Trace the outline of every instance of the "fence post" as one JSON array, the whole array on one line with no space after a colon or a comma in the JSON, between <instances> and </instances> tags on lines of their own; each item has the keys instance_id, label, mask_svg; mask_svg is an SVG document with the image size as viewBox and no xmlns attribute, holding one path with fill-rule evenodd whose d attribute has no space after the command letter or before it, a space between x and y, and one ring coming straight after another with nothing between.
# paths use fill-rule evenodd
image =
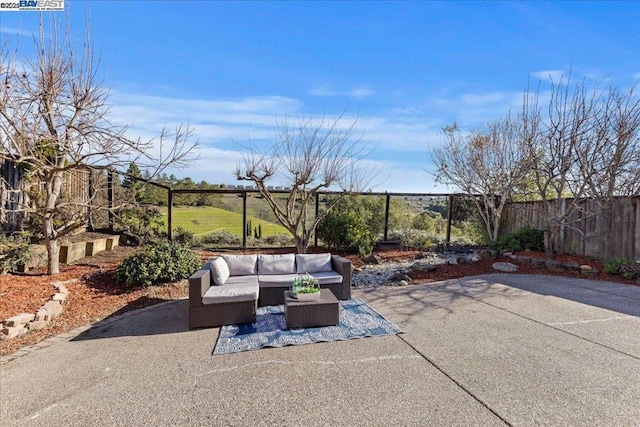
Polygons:
<instances>
[{"instance_id":1,"label":"fence post","mask_svg":"<svg viewBox=\"0 0 640 427\"><path fill-rule=\"evenodd\" d=\"M454 197L453 195L449 195L448 200L448 209L447 220L446 241L446 246L448 250L451 240L451 231L452 219L453 209Z\"/></svg>"},{"instance_id":2,"label":"fence post","mask_svg":"<svg viewBox=\"0 0 640 427\"><path fill-rule=\"evenodd\" d=\"M173 242L172 229L172 214L173 196L173 192L171 188L169 188L168 191L167 208L168 206L167 217L167 233L169 242Z\"/></svg>"},{"instance_id":3,"label":"fence post","mask_svg":"<svg viewBox=\"0 0 640 427\"><path fill-rule=\"evenodd\" d=\"M387 193L386 196L385 212L384 221L384 226L383 241L387 241L388 239L388 229L389 219L390 199L391 195Z\"/></svg>"},{"instance_id":4,"label":"fence post","mask_svg":"<svg viewBox=\"0 0 640 427\"><path fill-rule=\"evenodd\" d=\"M243 249L247 249L247 233L243 230L246 230L247 222L247 191L245 191L244 190L242 200L243 198L243 214L242 218L243 224L242 228L243 232L242 234L243 236L242 245Z\"/></svg>"},{"instance_id":5,"label":"fence post","mask_svg":"<svg viewBox=\"0 0 640 427\"><path fill-rule=\"evenodd\" d=\"M109 232L113 233L114 229L114 224L113 203L113 171L108 169L107 174L107 186L108 208L108 228Z\"/></svg>"},{"instance_id":6,"label":"fence post","mask_svg":"<svg viewBox=\"0 0 640 427\"><path fill-rule=\"evenodd\" d=\"M319 208L319 195L316 191L315 196L315 214L314 221L317 220L318 216ZM317 233L315 228L314 230L314 246L318 248L318 238Z\"/></svg>"},{"instance_id":7,"label":"fence post","mask_svg":"<svg viewBox=\"0 0 640 427\"><path fill-rule=\"evenodd\" d=\"M93 179L93 172L90 168L88 178L88 202L87 207L88 227L89 231L96 231L93 223L93 211L92 209L94 196Z\"/></svg>"}]
</instances>

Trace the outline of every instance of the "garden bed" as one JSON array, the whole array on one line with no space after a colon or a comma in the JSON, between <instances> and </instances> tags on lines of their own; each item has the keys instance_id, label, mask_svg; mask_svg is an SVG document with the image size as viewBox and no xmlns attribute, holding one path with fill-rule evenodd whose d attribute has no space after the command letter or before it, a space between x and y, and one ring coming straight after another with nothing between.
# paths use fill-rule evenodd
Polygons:
<instances>
[{"instance_id":1,"label":"garden bed","mask_svg":"<svg viewBox=\"0 0 640 427\"><path fill-rule=\"evenodd\" d=\"M70 297L63 303L64 313L53 320L49 327L9 340L0 340L0 355L9 354L24 346L31 345L41 340L112 315L154 304L169 299L185 298L188 294L187 280L166 286L157 286L129 289L115 281L115 270L125 256L135 252L136 248L120 246L111 251L100 252L96 256L83 258L74 264L62 267L60 274L52 277L45 275L43 269L23 274L12 274L0 275L0 320L25 312L33 313L56 292L52 283L74 279L80 279L68 285ZM472 264L440 265L433 271L415 271L410 274L413 284L427 283L473 275L498 273L491 266L497 260L481 260ZM591 265L601 271L596 276L588 278L637 285L637 280L627 280L621 276L604 273L601 263L579 257L558 255L557 260ZM517 274L542 274L581 277L579 273L565 271L557 272L514 261L518 266ZM419 251L396 251L377 252L387 262L413 260ZM361 267L363 263L359 256L346 254L355 267ZM214 253L201 251L202 260L209 259ZM541 256L536 253L525 253L529 256Z\"/></svg>"}]
</instances>

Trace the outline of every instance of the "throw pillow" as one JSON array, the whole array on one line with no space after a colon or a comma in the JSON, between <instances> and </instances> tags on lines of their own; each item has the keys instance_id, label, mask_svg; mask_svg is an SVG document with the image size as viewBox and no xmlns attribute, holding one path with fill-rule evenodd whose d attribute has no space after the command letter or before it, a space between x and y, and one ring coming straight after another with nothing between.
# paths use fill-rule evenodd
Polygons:
<instances>
[{"instance_id":1,"label":"throw pillow","mask_svg":"<svg viewBox=\"0 0 640 427\"><path fill-rule=\"evenodd\" d=\"M212 277L214 284L219 286L224 284L229 277L230 277L230 273L228 265L222 257L218 257L211 261L210 266Z\"/></svg>"},{"instance_id":2,"label":"throw pillow","mask_svg":"<svg viewBox=\"0 0 640 427\"><path fill-rule=\"evenodd\" d=\"M296 272L295 265L295 254L287 254L265 255L262 254L258 256L258 274L291 274Z\"/></svg>"},{"instance_id":3,"label":"throw pillow","mask_svg":"<svg viewBox=\"0 0 640 427\"><path fill-rule=\"evenodd\" d=\"M312 273L332 271L331 258L331 253L325 253L323 254L296 254L296 267L297 273Z\"/></svg>"},{"instance_id":4,"label":"throw pillow","mask_svg":"<svg viewBox=\"0 0 640 427\"><path fill-rule=\"evenodd\" d=\"M257 274L257 255L222 255L227 264L229 268L230 274L232 276L253 275Z\"/></svg>"}]
</instances>

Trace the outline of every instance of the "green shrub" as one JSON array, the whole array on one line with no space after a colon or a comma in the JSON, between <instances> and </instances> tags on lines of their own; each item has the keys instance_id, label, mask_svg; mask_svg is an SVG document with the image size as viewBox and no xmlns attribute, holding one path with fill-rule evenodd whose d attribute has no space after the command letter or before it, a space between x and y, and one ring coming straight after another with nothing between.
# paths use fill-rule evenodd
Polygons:
<instances>
[{"instance_id":1,"label":"green shrub","mask_svg":"<svg viewBox=\"0 0 640 427\"><path fill-rule=\"evenodd\" d=\"M327 247L342 251L358 251L361 256L370 255L378 239L378 235L382 229L379 212L382 207L377 204L379 201L361 197L345 197L339 201L318 225L316 232L318 237Z\"/></svg>"},{"instance_id":2,"label":"green shrub","mask_svg":"<svg viewBox=\"0 0 640 427\"><path fill-rule=\"evenodd\" d=\"M434 235L422 230L409 229L407 230L393 230L388 233L388 239L392 241L400 241L405 248L412 249L418 249L427 248L440 241Z\"/></svg>"},{"instance_id":3,"label":"green shrub","mask_svg":"<svg viewBox=\"0 0 640 427\"><path fill-rule=\"evenodd\" d=\"M277 234L271 235L266 237L261 240L265 245L272 246L278 246L282 247L295 246L294 240L292 235L288 234Z\"/></svg>"},{"instance_id":4,"label":"green shrub","mask_svg":"<svg viewBox=\"0 0 640 427\"><path fill-rule=\"evenodd\" d=\"M187 245L191 245L194 240L194 233L179 226L173 230L172 238L174 242L180 244Z\"/></svg>"},{"instance_id":5,"label":"green shrub","mask_svg":"<svg viewBox=\"0 0 640 427\"><path fill-rule=\"evenodd\" d=\"M242 244L242 240L241 236L236 235L228 231L224 230L222 231L217 231L210 234L201 238L201 242L203 245L207 245L215 247L224 247L239 246Z\"/></svg>"},{"instance_id":6,"label":"green shrub","mask_svg":"<svg viewBox=\"0 0 640 427\"><path fill-rule=\"evenodd\" d=\"M493 249L499 251L508 249L513 251L528 250L540 251L544 250L544 236L542 231L528 228L529 227L524 227L513 233L509 233L501 236L489 246Z\"/></svg>"},{"instance_id":7,"label":"green shrub","mask_svg":"<svg viewBox=\"0 0 640 427\"><path fill-rule=\"evenodd\" d=\"M623 267L629 264L629 261L621 257L617 257L606 261L603 268L606 273L611 274L620 274Z\"/></svg>"},{"instance_id":8,"label":"green shrub","mask_svg":"<svg viewBox=\"0 0 640 427\"><path fill-rule=\"evenodd\" d=\"M188 277L202 266L200 258L185 245L163 242L147 245L140 253L126 257L117 269L116 280L129 286L148 285L166 282L174 282Z\"/></svg>"},{"instance_id":9,"label":"green shrub","mask_svg":"<svg viewBox=\"0 0 640 427\"><path fill-rule=\"evenodd\" d=\"M18 266L27 264L29 261L29 234L26 232L19 232L8 236L0 235L0 273L15 271Z\"/></svg>"}]
</instances>

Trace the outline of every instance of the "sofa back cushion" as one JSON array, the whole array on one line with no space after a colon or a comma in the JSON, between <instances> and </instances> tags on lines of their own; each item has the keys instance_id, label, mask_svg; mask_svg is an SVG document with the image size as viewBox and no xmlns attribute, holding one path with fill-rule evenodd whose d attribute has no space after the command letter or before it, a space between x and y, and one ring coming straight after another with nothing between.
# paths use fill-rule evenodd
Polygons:
<instances>
[{"instance_id":1,"label":"sofa back cushion","mask_svg":"<svg viewBox=\"0 0 640 427\"><path fill-rule=\"evenodd\" d=\"M222 255L223 260L224 259L228 266L231 277L232 276L252 275L257 274L257 255Z\"/></svg>"},{"instance_id":2,"label":"sofa back cushion","mask_svg":"<svg viewBox=\"0 0 640 427\"><path fill-rule=\"evenodd\" d=\"M258 257L258 273L262 275L265 274L291 274L296 272L295 265L296 257L295 259L295 254L277 254L273 255L261 254Z\"/></svg>"},{"instance_id":3,"label":"sofa back cushion","mask_svg":"<svg viewBox=\"0 0 640 427\"><path fill-rule=\"evenodd\" d=\"M331 258L331 253L324 253L322 254L296 254L296 273L311 273L332 271Z\"/></svg>"},{"instance_id":4,"label":"sofa back cushion","mask_svg":"<svg viewBox=\"0 0 640 427\"><path fill-rule=\"evenodd\" d=\"M224 284L230 276L229 268L225 260L221 257L218 257L211 260L210 265L211 276L214 284L219 286Z\"/></svg>"}]
</instances>

